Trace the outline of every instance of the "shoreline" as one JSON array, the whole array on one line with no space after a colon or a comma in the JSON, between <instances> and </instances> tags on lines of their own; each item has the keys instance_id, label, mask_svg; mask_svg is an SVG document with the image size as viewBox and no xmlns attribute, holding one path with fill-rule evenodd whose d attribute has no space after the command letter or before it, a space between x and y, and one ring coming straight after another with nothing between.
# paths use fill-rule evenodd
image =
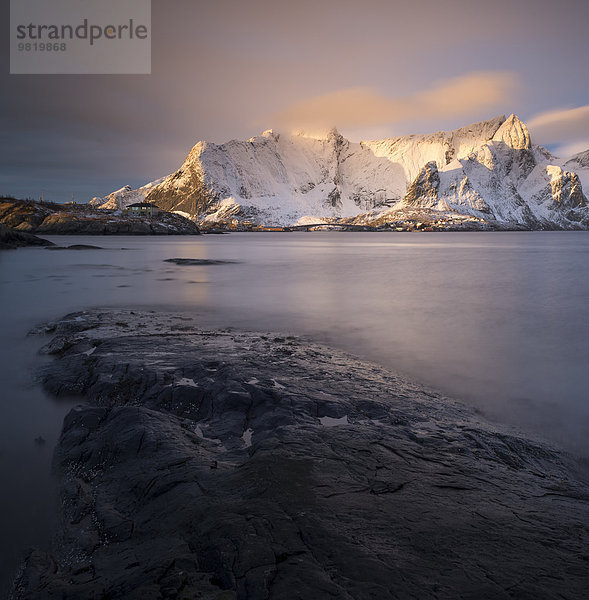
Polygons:
<instances>
[{"instance_id":1,"label":"shoreline","mask_svg":"<svg viewBox=\"0 0 589 600\"><path fill-rule=\"evenodd\" d=\"M171 313L110 309L78 312L36 332L53 335L43 351L56 357L41 373L43 388L55 397L84 394L88 403L68 414L53 462L61 487L61 526L54 551L33 550L15 587L14 598L44 598L55 592L82 599L101 593L130 598L192 598L197 592L223 598L278 598L295 588L304 599L331 594L359 598L411 595L432 599L460 591L485 599L516 592L546 599L559 592L564 598L577 598L584 588L583 535L588 535L589 487L575 476L573 462L560 450L479 418L471 408L345 353L291 336L223 330L205 331L192 319ZM556 577L566 570L566 581Z\"/></svg>"}]
</instances>

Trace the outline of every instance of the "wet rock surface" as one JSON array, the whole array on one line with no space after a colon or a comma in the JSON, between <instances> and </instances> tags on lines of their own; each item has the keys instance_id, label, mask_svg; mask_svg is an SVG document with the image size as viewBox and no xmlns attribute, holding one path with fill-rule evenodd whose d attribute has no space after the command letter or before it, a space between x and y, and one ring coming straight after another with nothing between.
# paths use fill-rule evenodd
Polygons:
<instances>
[{"instance_id":1,"label":"wet rock surface","mask_svg":"<svg viewBox=\"0 0 589 600\"><path fill-rule=\"evenodd\" d=\"M582 598L586 594L589 560L589 488L566 456L545 444L484 421L463 405L409 382L377 366L298 338L231 331L204 331L184 315L110 310L78 313L36 331L54 335L43 351L56 357L40 375L44 388L55 396L84 396L88 403L68 413L53 464L60 481L61 525L52 552L32 551L14 588L14 598L138 598L145 599L384 598Z\"/></svg>"}]
</instances>

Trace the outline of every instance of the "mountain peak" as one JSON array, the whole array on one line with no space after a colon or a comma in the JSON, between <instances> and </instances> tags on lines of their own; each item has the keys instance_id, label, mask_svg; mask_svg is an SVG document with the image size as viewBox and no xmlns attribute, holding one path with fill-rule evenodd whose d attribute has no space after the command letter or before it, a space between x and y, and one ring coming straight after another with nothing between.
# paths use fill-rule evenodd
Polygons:
<instances>
[{"instance_id":1,"label":"mountain peak","mask_svg":"<svg viewBox=\"0 0 589 600\"><path fill-rule=\"evenodd\" d=\"M527 149L531 148L530 136L526 126L519 118L516 114L511 114L503 123L496 132L491 140L498 142L502 142L513 149Z\"/></svg>"},{"instance_id":2,"label":"mountain peak","mask_svg":"<svg viewBox=\"0 0 589 600\"><path fill-rule=\"evenodd\" d=\"M267 129L262 133L262 137L269 139L273 139L276 141L278 141L280 134L272 129ZM252 140L254 139L253 137Z\"/></svg>"},{"instance_id":3,"label":"mountain peak","mask_svg":"<svg viewBox=\"0 0 589 600\"><path fill-rule=\"evenodd\" d=\"M266 225L291 225L306 216L316 219L335 218L373 219L375 211L384 210L393 220L402 218L403 210L450 212L503 223L511 222L527 227L589 229L589 203L582 193L583 176L589 177L589 153L583 153L566 162L554 158L544 149L532 145L527 128L515 114L467 125L459 129L356 143L348 141L332 128L280 134L270 130L247 141L233 140L224 144L197 144L177 171L164 179L135 190L121 190L105 200L105 208L119 208L144 198L166 210L178 210L209 222L242 219Z\"/></svg>"},{"instance_id":4,"label":"mountain peak","mask_svg":"<svg viewBox=\"0 0 589 600\"><path fill-rule=\"evenodd\" d=\"M299 129L292 132L292 135L297 137L308 138L321 141L325 141L335 138L342 137L336 127L328 127L312 130L303 130Z\"/></svg>"}]
</instances>

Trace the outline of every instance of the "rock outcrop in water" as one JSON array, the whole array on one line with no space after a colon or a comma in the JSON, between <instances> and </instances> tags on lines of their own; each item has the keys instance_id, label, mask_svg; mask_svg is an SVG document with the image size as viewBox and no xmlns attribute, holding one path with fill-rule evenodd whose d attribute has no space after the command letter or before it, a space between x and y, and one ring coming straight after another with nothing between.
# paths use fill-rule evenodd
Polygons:
<instances>
[{"instance_id":1,"label":"rock outcrop in water","mask_svg":"<svg viewBox=\"0 0 589 600\"><path fill-rule=\"evenodd\" d=\"M53 246L53 243L47 240L38 237L32 234L15 230L0 223L0 249L12 249L27 246Z\"/></svg>"},{"instance_id":2,"label":"rock outcrop in water","mask_svg":"<svg viewBox=\"0 0 589 600\"><path fill-rule=\"evenodd\" d=\"M77 598L178 599L240 599L319 598L378 599L519 598L579 600L586 593L589 531L589 486L574 474L572 463L557 450L482 420L463 405L340 352L291 337L231 331L204 331L186 316L115 310L76 313L44 329L55 337L43 349L57 358L40 375L45 389L55 396L84 396L88 403L69 412L53 461L60 483L61 526L52 551L32 551L13 590L16 599Z\"/></svg>"}]
</instances>

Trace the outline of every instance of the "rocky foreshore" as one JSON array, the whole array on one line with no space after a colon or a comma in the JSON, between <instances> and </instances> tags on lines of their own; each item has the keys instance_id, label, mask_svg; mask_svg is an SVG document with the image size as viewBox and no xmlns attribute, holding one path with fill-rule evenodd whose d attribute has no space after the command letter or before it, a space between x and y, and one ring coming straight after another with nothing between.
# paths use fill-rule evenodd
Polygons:
<instances>
[{"instance_id":1,"label":"rocky foreshore","mask_svg":"<svg viewBox=\"0 0 589 600\"><path fill-rule=\"evenodd\" d=\"M197 235L201 232L195 223L180 215L161 211L156 215L125 214L120 211L107 211L83 204L66 204L44 203L6 198L0 198L0 223L19 231L49 235Z\"/></svg>"},{"instance_id":2,"label":"rocky foreshore","mask_svg":"<svg viewBox=\"0 0 589 600\"><path fill-rule=\"evenodd\" d=\"M12 592L15 599L77 598L177 599L455 599L580 599L586 594L589 563L589 487L566 455L548 445L484 421L466 406L405 380L373 364L299 338L228 330L205 331L187 316L142 311L98 310L73 314L38 331L53 335L42 351L56 357L39 375L45 390L57 397L80 396L87 402L68 413L55 454L54 468L60 482L60 522L53 549L31 551Z\"/></svg>"},{"instance_id":3,"label":"rocky foreshore","mask_svg":"<svg viewBox=\"0 0 589 600\"><path fill-rule=\"evenodd\" d=\"M14 249L27 246L46 246L50 247L54 245L52 242L38 237L30 233L15 230L0 223L0 249Z\"/></svg>"}]
</instances>

